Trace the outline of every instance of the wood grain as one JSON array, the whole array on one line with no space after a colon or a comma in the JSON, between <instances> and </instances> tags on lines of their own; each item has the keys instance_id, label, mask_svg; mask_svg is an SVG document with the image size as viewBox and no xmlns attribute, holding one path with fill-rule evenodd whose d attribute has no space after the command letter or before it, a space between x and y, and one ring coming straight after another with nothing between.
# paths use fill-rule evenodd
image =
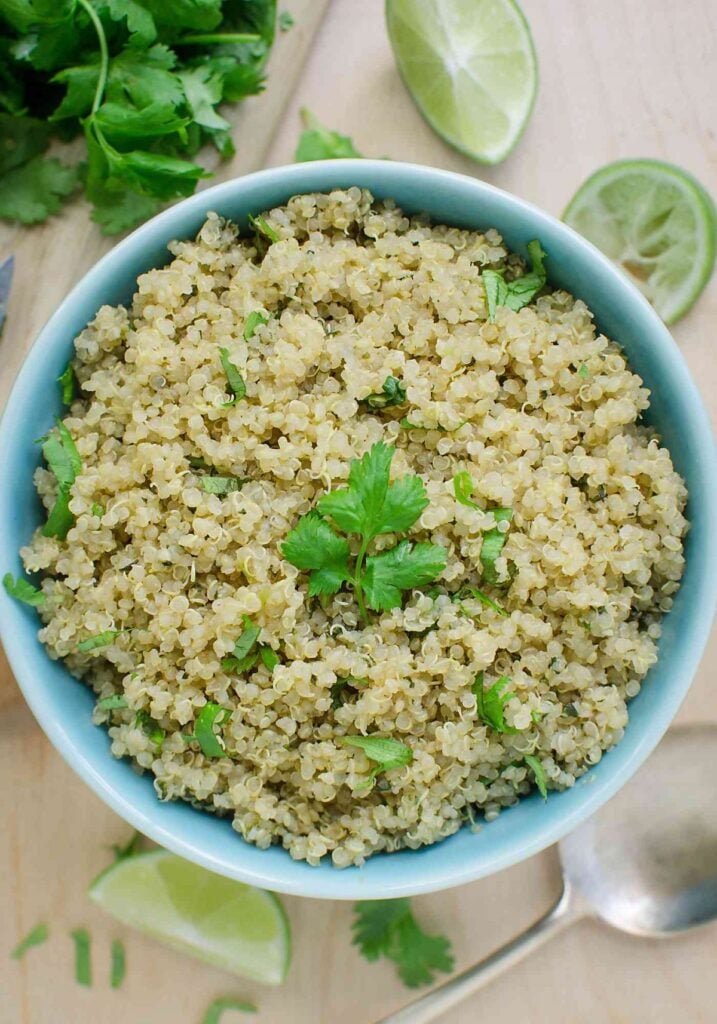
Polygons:
<instances>
[{"instance_id":1,"label":"wood grain","mask_svg":"<svg viewBox=\"0 0 717 1024\"><path fill-rule=\"evenodd\" d=\"M314 0L296 1L296 27L278 41L268 93L244 106L237 118L247 144L221 176L291 160L299 130L298 109L305 104L329 125L352 135L361 152L433 164L484 178L559 214L579 183L600 164L619 157L656 155L685 165L714 192L717 186L717 75L717 7L712 0L602 0L524 0L541 64L541 88L534 116L518 149L500 168L481 168L448 149L424 124L398 78L384 33L381 1L332 0L302 74L302 53L327 4ZM107 845L127 837L129 830L87 790L49 747L18 695L4 661L0 663L0 1024L71 1024L92 1019L107 1024L200 1024L203 1009L216 995L247 993L259 1002L258 1024L369 1024L407 999L389 964L367 965L350 946L350 906L287 899L295 937L295 960L285 988L265 991L195 963L117 925L92 906L84 894L89 881L109 860ZM515 1020L528 1024L708 1024L715 1021L717 930L713 928L667 943L642 943L586 921L446 1017L453 1024ZM67 290L107 247L81 207L77 205L48 225L28 231L0 228L0 256L14 250L20 263L6 333L0 345L0 396L5 393L28 345ZM548 906L558 888L556 855L552 850L499 875L452 892L415 901L426 924L451 933L459 966L465 966L517 932ZM673 332L717 423L717 367L713 345L717 290L714 284ZM717 661L717 639L713 641L679 719L717 721L710 667ZM88 992L74 985L69 930L84 923L94 939L95 986ZM5 954L39 919L50 922L52 940L17 964ZM128 949L128 981L119 993L108 989L109 941L122 936Z\"/></svg>"}]
</instances>

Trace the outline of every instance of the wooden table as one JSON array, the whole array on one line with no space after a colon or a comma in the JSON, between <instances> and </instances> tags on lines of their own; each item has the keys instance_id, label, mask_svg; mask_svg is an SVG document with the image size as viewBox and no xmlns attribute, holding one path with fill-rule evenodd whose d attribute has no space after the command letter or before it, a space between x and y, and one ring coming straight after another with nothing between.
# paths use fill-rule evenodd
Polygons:
<instances>
[{"instance_id":1,"label":"wooden table","mask_svg":"<svg viewBox=\"0 0 717 1024\"><path fill-rule=\"evenodd\" d=\"M298 109L305 104L329 125L351 135L362 153L418 161L481 176L558 214L583 179L600 164L623 156L656 156L681 163L717 192L717 76L717 5L711 0L524 0L541 63L541 88L534 115L518 150L499 168L482 168L445 147L421 120L398 78L385 35L381 0L294 0L283 5L295 13L297 25L279 41L267 92L237 112L239 155L220 177L291 160L299 130ZM6 664L0 664L0 1024L199 1024L204 1007L217 995L244 993L253 996L261 1008L256 1024L368 1024L404 1002L407 995L388 964L368 965L349 944L350 905L286 899L294 930L296 956L285 987L266 991L194 962L120 927L89 904L84 890L108 859L107 845L124 839L130 831L79 781L44 739L16 689ZM455 1024L512 1020L527 1024L693 1024L717 1021L717 928L664 944L640 942L584 922L445 1018ZM0 345L0 400L42 323L74 283L111 243L101 239L83 204L75 204L60 217L32 230L0 227L0 257L14 251L19 265L5 335ZM466 966L521 929L548 906L558 889L555 853L550 851L510 870L456 891L415 900L421 919L453 938L458 966ZM717 313L717 289L713 284L692 313L675 328L675 336L714 415L717 411L717 367L712 346ZM717 719L710 672L717 653L714 642L680 715L682 721ZM89 991L74 984L69 930L83 924L92 930L95 952L95 986ZM17 964L6 956L16 941L41 919L50 922L53 940ZM126 940L129 975L120 993L106 985L109 942L115 935Z\"/></svg>"}]
</instances>

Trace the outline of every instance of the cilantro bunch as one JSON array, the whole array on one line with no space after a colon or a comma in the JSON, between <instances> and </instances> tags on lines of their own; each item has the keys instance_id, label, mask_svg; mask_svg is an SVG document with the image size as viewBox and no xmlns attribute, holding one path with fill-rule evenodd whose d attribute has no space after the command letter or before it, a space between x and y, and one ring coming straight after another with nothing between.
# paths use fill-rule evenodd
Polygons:
<instances>
[{"instance_id":1,"label":"cilantro bunch","mask_svg":"<svg viewBox=\"0 0 717 1024\"><path fill-rule=\"evenodd\" d=\"M166 201L191 194L206 171L194 158L203 145L210 142L225 159L234 152L230 124L217 109L223 102L236 102L263 89L262 71L274 37L277 0L39 0L0 0L0 217L32 225L53 214L82 183L93 206L93 218L107 235L123 231L154 213ZM87 162L70 164L45 153L53 138L66 142L82 134L87 146Z\"/></svg>"},{"instance_id":2,"label":"cilantro bunch","mask_svg":"<svg viewBox=\"0 0 717 1024\"><path fill-rule=\"evenodd\" d=\"M359 460L352 460L348 487L331 491L320 499L315 510L305 515L288 535L282 547L283 556L299 569L310 572L309 595L332 595L346 585L353 588L363 621L367 621L367 607L377 611L388 610L401 605L403 591L430 583L446 566L446 552L441 546L426 542L416 544L404 539L393 547L368 556L370 543L381 534L406 533L429 504L421 477L409 474L390 483L390 467L396 448L378 442ZM342 534L358 537L357 553L353 555L349 541Z\"/></svg>"}]
</instances>

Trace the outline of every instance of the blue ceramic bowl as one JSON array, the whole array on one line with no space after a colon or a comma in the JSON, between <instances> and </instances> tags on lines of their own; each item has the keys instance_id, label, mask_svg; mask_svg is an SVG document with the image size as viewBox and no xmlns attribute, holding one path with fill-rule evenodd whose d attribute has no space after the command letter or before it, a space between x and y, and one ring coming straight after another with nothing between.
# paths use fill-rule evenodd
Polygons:
<instances>
[{"instance_id":1,"label":"blue ceramic bowl","mask_svg":"<svg viewBox=\"0 0 717 1024\"><path fill-rule=\"evenodd\" d=\"M138 776L129 763L112 758L106 731L91 724L92 694L59 663L51 660L36 638L38 624L35 612L0 593L1 636L16 678L39 723L63 757L111 808L142 832L169 849L216 872L274 890L311 897L373 899L415 894L459 885L500 870L553 844L606 801L625 783L658 743L687 693L711 625L717 592L717 460L708 420L694 384L672 338L650 306L604 256L570 229L532 206L481 181L425 167L385 161L344 160L289 166L260 172L207 189L157 216L115 247L80 282L41 332L17 379L0 428L0 573L21 571L18 552L42 517L31 480L40 453L35 441L61 412L56 381L72 351L72 340L103 304L128 303L138 274L168 261L167 242L195 235L210 209L246 225L246 216L285 202L293 194L357 185L368 188L378 197L392 197L408 212L426 211L435 221L471 228L497 227L511 248L524 253L527 241L539 237L547 253L550 281L587 301L603 331L619 341L652 392L650 416L689 487L687 567L674 607L665 620L659 660L630 708L631 719L623 741L569 791L551 794L546 804L534 794L474 834L467 829L429 848L373 856L363 868L335 869L327 862L316 868L295 861L280 847L262 851L244 842L227 822L182 803L164 804L157 801L150 776Z\"/></svg>"}]
</instances>

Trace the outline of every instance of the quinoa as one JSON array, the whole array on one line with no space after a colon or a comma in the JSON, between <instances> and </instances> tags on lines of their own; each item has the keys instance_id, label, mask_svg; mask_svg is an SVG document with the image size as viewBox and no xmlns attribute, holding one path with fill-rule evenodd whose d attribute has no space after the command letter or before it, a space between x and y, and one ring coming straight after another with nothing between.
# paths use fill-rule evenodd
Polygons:
<instances>
[{"instance_id":1,"label":"quinoa","mask_svg":"<svg viewBox=\"0 0 717 1024\"><path fill-rule=\"evenodd\" d=\"M170 264L140 276L131 308L104 306L76 340L74 366L82 390L64 419L83 461L68 505L76 521L63 541L37 533L22 554L27 571L43 573L40 640L101 698L122 694L128 706L93 713L109 730L112 753L151 773L160 799L182 799L229 818L240 836L262 848L281 842L293 857L314 864L329 854L337 867L362 863L372 852L431 844L478 817L490 820L535 784L525 755L538 757L550 789L568 788L624 736L630 699L656 659L661 615L668 611L683 571L686 488L652 430L641 423L650 395L615 343L597 332L587 305L563 291L547 291L517 313L501 306L490 323L480 274L487 266L514 278L524 267L493 228L482 233L428 223L356 187L327 194L300 195L264 216L280 240L240 237L236 227L211 213L194 241L174 242ZM308 597L307 576L281 557L285 536L328 490L346 483L351 462L380 441L396 447L391 474L418 473L430 499L409 538L443 545L448 561L435 586L407 592L402 606L361 621L350 590L319 601ZM413 760L365 784L373 763L340 737L377 732L410 746ZM246 616L260 629L260 641L280 658L238 674L226 666ZM504 733L480 719L472 686L482 671L487 683L509 676ZM479 554L496 505L514 510L492 585L487 587ZM218 731L226 756L208 758L192 738L197 716L209 700L228 710ZM373 409L365 402L392 375L406 387L402 406ZM246 383L246 397L231 405L219 352L224 347ZM225 494L205 493L201 478L208 473L238 478L241 488ZM471 475L475 508L456 501L452 478L460 471ZM53 474L39 467L35 484L48 511L58 490ZM480 587L509 614L455 595L466 585ZM108 644L82 653L77 644L106 630L122 630ZM267 318L244 340L244 324L254 310Z\"/></svg>"}]
</instances>

